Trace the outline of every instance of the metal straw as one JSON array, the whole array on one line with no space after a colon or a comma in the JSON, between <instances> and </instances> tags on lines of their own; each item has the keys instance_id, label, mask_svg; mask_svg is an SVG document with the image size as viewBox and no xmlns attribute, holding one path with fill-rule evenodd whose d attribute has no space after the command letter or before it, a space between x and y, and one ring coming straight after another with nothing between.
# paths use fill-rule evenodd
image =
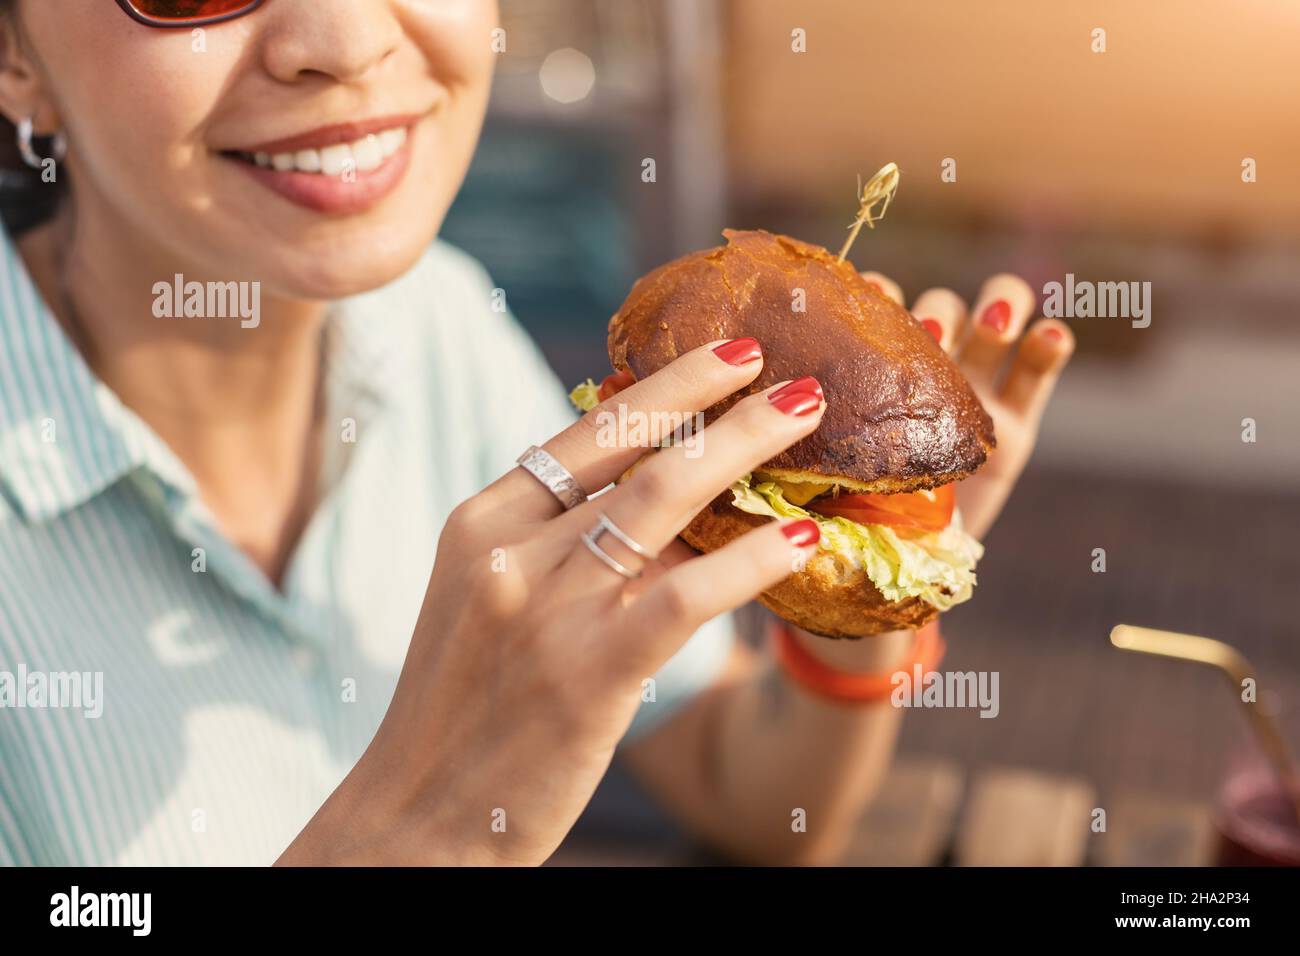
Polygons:
<instances>
[{"instance_id":1,"label":"metal straw","mask_svg":"<svg viewBox=\"0 0 1300 956\"><path fill-rule=\"evenodd\" d=\"M1300 824L1300 776L1281 729L1266 708L1242 700L1240 692L1244 680L1257 676L1257 671L1237 649L1223 642L1205 637L1120 624L1114 627L1110 634L1111 644L1120 649L1206 664L1216 668L1225 675L1236 691L1234 695L1245 707L1249 723L1289 799L1298 824Z\"/></svg>"}]
</instances>

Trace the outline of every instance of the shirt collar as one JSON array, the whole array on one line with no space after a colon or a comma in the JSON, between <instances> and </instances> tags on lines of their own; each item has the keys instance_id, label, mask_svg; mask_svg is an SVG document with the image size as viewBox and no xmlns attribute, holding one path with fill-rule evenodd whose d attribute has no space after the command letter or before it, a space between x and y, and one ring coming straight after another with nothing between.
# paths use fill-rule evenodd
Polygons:
<instances>
[{"instance_id":1,"label":"shirt collar","mask_svg":"<svg viewBox=\"0 0 1300 956\"><path fill-rule=\"evenodd\" d=\"M7 495L23 518L37 523L75 509L135 471L146 468L176 494L186 497L196 494L195 479L160 437L95 376L42 299L11 238L0 228L0 491ZM367 305L367 296L336 304L327 323L325 385L332 405L357 408L357 418L370 414L391 400L400 384L400 351Z\"/></svg>"}]
</instances>

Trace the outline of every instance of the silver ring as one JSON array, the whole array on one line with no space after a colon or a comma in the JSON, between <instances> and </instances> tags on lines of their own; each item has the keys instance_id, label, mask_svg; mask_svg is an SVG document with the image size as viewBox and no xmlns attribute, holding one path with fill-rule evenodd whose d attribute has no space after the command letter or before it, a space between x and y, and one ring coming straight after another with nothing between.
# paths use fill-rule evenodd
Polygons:
<instances>
[{"instance_id":1,"label":"silver ring","mask_svg":"<svg viewBox=\"0 0 1300 956\"><path fill-rule=\"evenodd\" d=\"M592 553L610 568L626 578L634 579L640 576L641 571L632 571L601 548L598 541L607 532L635 553L649 561L655 560L657 556L637 542L614 524L605 514L601 512L597 524L590 530L581 536L583 542Z\"/></svg>"},{"instance_id":2,"label":"silver ring","mask_svg":"<svg viewBox=\"0 0 1300 956\"><path fill-rule=\"evenodd\" d=\"M531 446L516 460L517 464L543 484L560 502L566 511L587 501L587 496L571 473L552 454L537 446Z\"/></svg>"}]
</instances>

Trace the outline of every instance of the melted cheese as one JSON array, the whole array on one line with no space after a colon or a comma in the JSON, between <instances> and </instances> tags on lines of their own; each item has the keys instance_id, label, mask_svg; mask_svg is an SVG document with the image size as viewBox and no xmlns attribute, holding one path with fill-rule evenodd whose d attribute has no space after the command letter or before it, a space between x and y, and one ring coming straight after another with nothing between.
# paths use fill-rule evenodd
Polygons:
<instances>
[{"instance_id":1,"label":"melted cheese","mask_svg":"<svg viewBox=\"0 0 1300 956\"><path fill-rule=\"evenodd\" d=\"M779 480L756 474L755 479L759 481L770 480L775 482L781 488L785 500L801 507L805 505L814 498L835 488L835 483L794 482L786 480Z\"/></svg>"}]
</instances>

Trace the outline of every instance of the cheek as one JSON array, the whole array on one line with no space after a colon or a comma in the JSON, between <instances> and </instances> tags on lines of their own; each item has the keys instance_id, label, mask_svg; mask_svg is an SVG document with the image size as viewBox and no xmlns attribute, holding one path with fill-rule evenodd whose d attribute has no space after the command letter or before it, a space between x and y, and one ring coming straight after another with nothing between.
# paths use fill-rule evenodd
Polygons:
<instances>
[{"instance_id":1,"label":"cheek","mask_svg":"<svg viewBox=\"0 0 1300 956\"><path fill-rule=\"evenodd\" d=\"M481 91L485 97L497 55L492 51L493 33L498 24L495 1L489 0L405 0L404 7L408 12L404 24L407 34L424 55L430 71L447 85L461 88L465 92Z\"/></svg>"},{"instance_id":2,"label":"cheek","mask_svg":"<svg viewBox=\"0 0 1300 956\"><path fill-rule=\"evenodd\" d=\"M495 2L484 0L399 0L406 43L401 72L405 75L431 77L446 91L446 99L425 139L412 172L413 186L441 217L454 198L472 158L487 107L497 55L493 50L493 31L498 24Z\"/></svg>"},{"instance_id":3,"label":"cheek","mask_svg":"<svg viewBox=\"0 0 1300 956\"><path fill-rule=\"evenodd\" d=\"M64 123L81 168L103 188L134 196L144 190L163 203L167 197L182 197L202 185L193 175L196 166L207 158L202 138L203 126L217 105L234 60L209 46L205 53L192 50L190 37L179 33L152 37L157 42L128 44L101 57L92 75L81 76L75 93L63 99Z\"/></svg>"}]
</instances>

